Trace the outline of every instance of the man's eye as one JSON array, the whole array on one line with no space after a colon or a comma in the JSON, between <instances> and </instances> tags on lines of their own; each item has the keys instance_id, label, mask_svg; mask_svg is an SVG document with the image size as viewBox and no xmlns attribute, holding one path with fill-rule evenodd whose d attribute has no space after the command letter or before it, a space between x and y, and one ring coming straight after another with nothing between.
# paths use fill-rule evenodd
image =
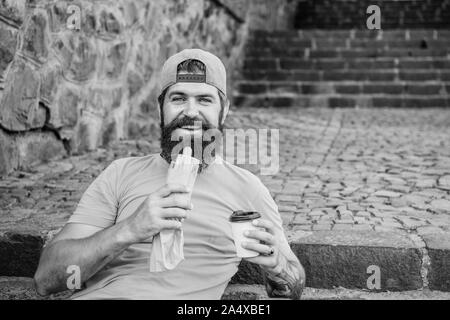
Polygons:
<instances>
[{"instance_id":1,"label":"man's eye","mask_svg":"<svg viewBox=\"0 0 450 320\"><path fill-rule=\"evenodd\" d=\"M200 100L201 102L210 103L212 102L210 98L200 98Z\"/></svg>"},{"instance_id":2,"label":"man's eye","mask_svg":"<svg viewBox=\"0 0 450 320\"><path fill-rule=\"evenodd\" d=\"M172 101L183 101L186 99L183 97L179 96L178 97L174 97L173 96Z\"/></svg>"}]
</instances>

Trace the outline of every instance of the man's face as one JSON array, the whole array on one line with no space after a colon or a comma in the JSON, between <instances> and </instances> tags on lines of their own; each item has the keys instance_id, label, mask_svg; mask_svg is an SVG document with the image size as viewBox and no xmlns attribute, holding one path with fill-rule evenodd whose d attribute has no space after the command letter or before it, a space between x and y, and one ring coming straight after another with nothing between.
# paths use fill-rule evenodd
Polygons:
<instances>
[{"instance_id":1,"label":"man's face","mask_svg":"<svg viewBox=\"0 0 450 320\"><path fill-rule=\"evenodd\" d=\"M161 117L161 131L161 143L162 153L167 161L171 161L185 146L190 146L193 151L193 156L202 161L200 171L208 166L215 154L216 149L221 141L221 136L222 126L227 113L229 106L228 102L222 107L218 91L218 89L210 85L203 83L177 83L169 88L165 94Z\"/></svg>"},{"instance_id":2,"label":"man's face","mask_svg":"<svg viewBox=\"0 0 450 320\"><path fill-rule=\"evenodd\" d=\"M169 88L165 96L163 108L161 117L163 117L165 127L169 126L178 122L181 127L176 128L172 133L177 136L183 136L192 135L195 137L200 137L202 133L202 127L194 125L194 121L210 128L215 128L219 127L221 106L218 90L214 87L205 83L176 83Z\"/></svg>"}]
</instances>

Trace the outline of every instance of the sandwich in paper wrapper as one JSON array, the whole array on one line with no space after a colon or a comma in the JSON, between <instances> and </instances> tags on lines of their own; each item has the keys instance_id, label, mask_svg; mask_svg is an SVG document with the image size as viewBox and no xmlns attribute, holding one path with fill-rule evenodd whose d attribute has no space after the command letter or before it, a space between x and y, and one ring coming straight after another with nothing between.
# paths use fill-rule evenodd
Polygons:
<instances>
[{"instance_id":1,"label":"sandwich in paper wrapper","mask_svg":"<svg viewBox=\"0 0 450 320\"><path fill-rule=\"evenodd\" d=\"M153 238L152 247L150 258L150 272L160 272L174 269L184 258L183 248L184 244L183 229L178 230L163 230ZM172 161L169 168L167 179L167 184L180 184L187 187L190 196L196 179L200 161L192 156L192 149L189 147L185 147L182 154L177 157L176 161Z\"/></svg>"}]
</instances>

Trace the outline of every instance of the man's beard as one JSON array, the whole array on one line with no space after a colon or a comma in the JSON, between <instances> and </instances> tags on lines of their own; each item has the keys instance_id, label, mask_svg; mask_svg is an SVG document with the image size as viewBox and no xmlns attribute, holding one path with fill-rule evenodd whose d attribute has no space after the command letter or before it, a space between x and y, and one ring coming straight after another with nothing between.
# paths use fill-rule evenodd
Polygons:
<instances>
[{"instance_id":1,"label":"man's beard","mask_svg":"<svg viewBox=\"0 0 450 320\"><path fill-rule=\"evenodd\" d=\"M182 153L184 147L191 147L193 153L192 156L200 160L199 173L205 169L213 162L216 155L216 151L220 144L222 139L223 125L215 126L198 118L191 118L184 116L175 119L165 127L162 121L161 124L161 155L168 163L176 159L177 155ZM196 126L201 124L202 130L201 135L178 135L174 133L175 130L186 126Z\"/></svg>"}]
</instances>

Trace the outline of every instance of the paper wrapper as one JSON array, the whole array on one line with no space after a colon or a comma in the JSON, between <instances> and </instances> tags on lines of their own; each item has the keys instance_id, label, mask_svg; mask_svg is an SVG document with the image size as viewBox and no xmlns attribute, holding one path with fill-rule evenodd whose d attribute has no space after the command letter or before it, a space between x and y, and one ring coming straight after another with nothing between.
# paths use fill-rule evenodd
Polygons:
<instances>
[{"instance_id":1,"label":"paper wrapper","mask_svg":"<svg viewBox=\"0 0 450 320\"><path fill-rule=\"evenodd\" d=\"M184 242L183 229L179 230L163 230L153 238L152 249L150 257L150 272L160 272L174 269L180 262L184 260L184 254L183 250ZM191 148L187 147L183 150L183 154L178 156L175 162L173 160L169 168L167 179L167 184L180 184L186 186L189 191L189 197L190 195L197 175L199 164L199 160L191 157L192 152Z\"/></svg>"},{"instance_id":2,"label":"paper wrapper","mask_svg":"<svg viewBox=\"0 0 450 320\"><path fill-rule=\"evenodd\" d=\"M150 258L150 272L161 272L174 269L180 262L184 260L184 255L183 251L184 241L183 230L162 230L159 234L154 237L152 246L152 250Z\"/></svg>"}]
</instances>

